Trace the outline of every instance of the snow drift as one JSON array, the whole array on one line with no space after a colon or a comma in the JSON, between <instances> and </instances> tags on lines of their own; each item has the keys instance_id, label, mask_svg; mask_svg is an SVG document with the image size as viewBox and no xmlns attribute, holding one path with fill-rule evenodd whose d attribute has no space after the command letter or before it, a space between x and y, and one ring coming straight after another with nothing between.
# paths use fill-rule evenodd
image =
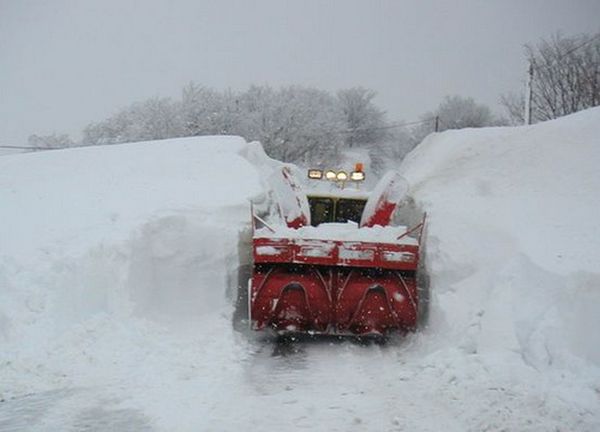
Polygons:
<instances>
[{"instance_id":1,"label":"snow drift","mask_svg":"<svg viewBox=\"0 0 600 432\"><path fill-rule=\"evenodd\" d=\"M600 233L597 220L600 185L600 107L557 120L530 127L478 129L446 132L429 136L402 164L403 172L411 184L412 193L430 214L427 261L432 275L434 306L431 326L448 341L456 342L474 352L489 351L515 352L536 367L555 365L579 367L578 359L600 366L600 336L591 329L600 328Z\"/></svg>"},{"instance_id":2,"label":"snow drift","mask_svg":"<svg viewBox=\"0 0 600 432\"><path fill-rule=\"evenodd\" d=\"M263 192L269 172L282 165L266 157L259 144L232 137L194 138L2 156L0 164L0 430L273 430L277 429L425 431L536 430L599 430L600 422L600 359L598 334L600 301L600 234L594 219L600 187L600 109L592 109L566 118L529 127L452 131L430 136L402 163L401 172L409 180L411 197L429 214L425 258L431 282L430 314L426 327L403 341L382 347L348 344L311 343L286 349L258 342L234 330L235 270L248 253L243 241L249 222L249 198Z\"/></svg>"}]
</instances>

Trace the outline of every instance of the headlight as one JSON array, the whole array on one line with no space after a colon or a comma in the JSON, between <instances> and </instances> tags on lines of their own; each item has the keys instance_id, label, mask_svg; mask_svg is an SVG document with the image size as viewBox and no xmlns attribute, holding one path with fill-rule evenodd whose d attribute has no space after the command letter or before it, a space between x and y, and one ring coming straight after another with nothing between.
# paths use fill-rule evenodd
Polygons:
<instances>
[{"instance_id":1,"label":"headlight","mask_svg":"<svg viewBox=\"0 0 600 432\"><path fill-rule=\"evenodd\" d=\"M323 177L323 173L322 170L314 169L309 169L308 172L308 178L313 179L320 179Z\"/></svg>"},{"instance_id":2,"label":"headlight","mask_svg":"<svg viewBox=\"0 0 600 432\"><path fill-rule=\"evenodd\" d=\"M335 171L331 170L328 170L325 174L325 178L328 180L334 180L336 179L336 175Z\"/></svg>"},{"instance_id":3,"label":"headlight","mask_svg":"<svg viewBox=\"0 0 600 432\"><path fill-rule=\"evenodd\" d=\"M339 171L336 176L337 180L342 181L346 181L348 178L348 176L346 172L344 171Z\"/></svg>"}]
</instances>

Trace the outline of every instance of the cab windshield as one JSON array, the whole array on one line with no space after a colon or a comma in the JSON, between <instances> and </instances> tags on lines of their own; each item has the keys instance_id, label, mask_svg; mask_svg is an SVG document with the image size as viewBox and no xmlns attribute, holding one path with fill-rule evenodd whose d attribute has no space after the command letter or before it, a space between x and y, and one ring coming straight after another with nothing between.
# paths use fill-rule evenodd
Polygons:
<instances>
[{"instance_id":1,"label":"cab windshield","mask_svg":"<svg viewBox=\"0 0 600 432\"><path fill-rule=\"evenodd\" d=\"M366 202L365 200L355 199L339 199L337 203L336 209L336 213L335 222L342 222L353 221L359 224Z\"/></svg>"},{"instance_id":2,"label":"cab windshield","mask_svg":"<svg viewBox=\"0 0 600 432\"><path fill-rule=\"evenodd\" d=\"M348 221L352 221L359 223L366 203L366 199L344 198L322 197L308 196L311 215L311 225L317 226L323 223L329 223L334 222L343 223Z\"/></svg>"}]
</instances>

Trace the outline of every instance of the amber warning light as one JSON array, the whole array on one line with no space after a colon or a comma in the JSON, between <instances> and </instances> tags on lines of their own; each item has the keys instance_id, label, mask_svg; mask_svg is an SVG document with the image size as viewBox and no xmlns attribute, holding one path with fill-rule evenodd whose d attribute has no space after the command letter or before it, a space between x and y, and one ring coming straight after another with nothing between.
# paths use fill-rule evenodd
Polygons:
<instances>
[{"instance_id":1,"label":"amber warning light","mask_svg":"<svg viewBox=\"0 0 600 432\"><path fill-rule=\"evenodd\" d=\"M355 171L351 173L350 178L353 181L364 181L365 179L365 173L361 171Z\"/></svg>"},{"instance_id":2,"label":"amber warning light","mask_svg":"<svg viewBox=\"0 0 600 432\"><path fill-rule=\"evenodd\" d=\"M363 163L359 162L355 164L355 169L350 175L350 179L357 182L366 180L365 179L365 174L363 170L363 167L364 169Z\"/></svg>"}]
</instances>

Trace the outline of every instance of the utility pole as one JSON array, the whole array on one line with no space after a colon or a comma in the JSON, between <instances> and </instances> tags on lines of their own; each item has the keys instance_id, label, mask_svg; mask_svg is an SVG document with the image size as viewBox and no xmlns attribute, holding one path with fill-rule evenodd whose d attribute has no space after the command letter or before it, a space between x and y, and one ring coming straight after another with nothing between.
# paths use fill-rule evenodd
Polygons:
<instances>
[{"instance_id":1,"label":"utility pole","mask_svg":"<svg viewBox=\"0 0 600 432\"><path fill-rule=\"evenodd\" d=\"M526 82L525 91L525 96L524 119L524 125L531 125L532 103L532 96L533 74L533 65L530 59L529 64L528 73Z\"/></svg>"}]
</instances>

